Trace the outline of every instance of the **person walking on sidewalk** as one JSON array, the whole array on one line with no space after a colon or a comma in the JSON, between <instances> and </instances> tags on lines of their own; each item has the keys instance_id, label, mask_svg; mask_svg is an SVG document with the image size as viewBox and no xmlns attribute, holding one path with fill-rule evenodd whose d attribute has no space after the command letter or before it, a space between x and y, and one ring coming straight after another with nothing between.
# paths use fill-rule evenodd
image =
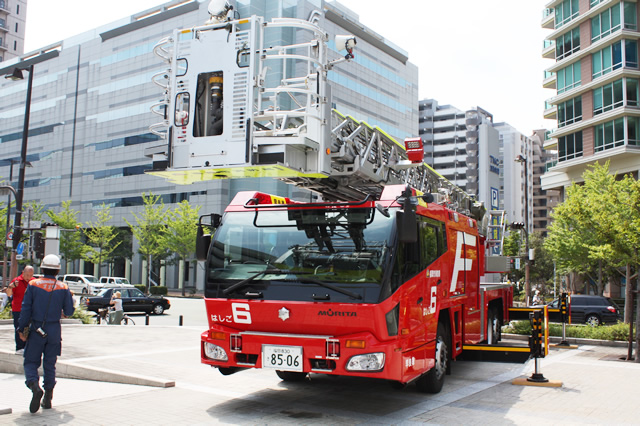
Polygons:
<instances>
[{"instance_id":1,"label":"person walking on sidewalk","mask_svg":"<svg viewBox=\"0 0 640 426\"><path fill-rule=\"evenodd\" d=\"M23 298L29 284L29 281L33 278L34 270L32 266L27 265L23 270L21 275L12 280L7 289L7 295L13 298L11 304L15 332L16 354L22 354L24 351L25 343L20 339L18 331L18 325L22 307Z\"/></svg>"},{"instance_id":2,"label":"person walking on sidewalk","mask_svg":"<svg viewBox=\"0 0 640 426\"><path fill-rule=\"evenodd\" d=\"M74 313L74 305L72 295L66 283L56 280L60 267L60 258L52 253L44 257L41 264L41 270L45 277L32 280L25 294L19 322L20 337L26 344L24 355L24 368L27 387L31 390L33 394L29 409L32 414L39 410L41 399L43 408L48 409L52 406L53 389L56 383L55 376L55 368L57 356L61 354L61 329L60 322L61 316L69 317ZM44 378L44 391L39 387L38 369L43 362ZM24 332L26 327L30 330L26 337Z\"/></svg>"}]
</instances>

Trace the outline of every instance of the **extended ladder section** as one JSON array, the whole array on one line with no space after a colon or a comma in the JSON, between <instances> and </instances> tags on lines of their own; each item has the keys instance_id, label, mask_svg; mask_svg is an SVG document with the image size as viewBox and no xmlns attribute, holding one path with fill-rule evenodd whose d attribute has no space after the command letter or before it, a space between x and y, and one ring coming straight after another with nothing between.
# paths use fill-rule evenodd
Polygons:
<instances>
[{"instance_id":1,"label":"extended ladder section","mask_svg":"<svg viewBox=\"0 0 640 426\"><path fill-rule=\"evenodd\" d=\"M272 177L322 194L324 199L341 201L363 199L368 195L379 196L384 186L391 184L408 184L422 192L435 194L436 202L482 221L485 211L483 205L422 162L422 141L412 138L408 156L406 147L378 128L331 109L331 88L327 76L333 67L353 59L354 36L335 36L335 50L328 47L329 36L313 22L282 17L266 23L262 17L253 16L249 18L210 23L204 26L176 31L157 45L154 50L168 65L167 71L155 75L153 81L164 89L164 98L151 109L163 119L149 129L161 137L164 143L146 150L145 154L153 159L153 169L149 173L179 184L187 184L215 179L254 177Z\"/></svg>"}]
</instances>

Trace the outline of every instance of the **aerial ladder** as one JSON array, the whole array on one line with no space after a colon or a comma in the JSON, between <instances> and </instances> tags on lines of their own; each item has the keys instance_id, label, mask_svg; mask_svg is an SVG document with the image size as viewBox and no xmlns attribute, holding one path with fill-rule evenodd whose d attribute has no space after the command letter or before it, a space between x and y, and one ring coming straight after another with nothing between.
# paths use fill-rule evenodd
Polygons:
<instances>
[{"instance_id":1,"label":"aerial ladder","mask_svg":"<svg viewBox=\"0 0 640 426\"><path fill-rule=\"evenodd\" d=\"M331 87L327 77L333 68L354 58L355 36L338 34L334 39L337 52L328 48L329 36L317 23L318 12L312 13L309 21L291 18L276 18L268 22L258 16L240 18L230 5L218 8L211 3L210 8L211 19L202 26L177 30L156 45L153 51L167 63L167 69L153 76L153 82L163 89L163 97L151 110L163 119L149 129L159 137L162 143L146 149L145 155L152 158L153 167L149 174L162 177L176 184L188 184L210 180L249 177L272 177L317 193L326 201L348 201L380 196L385 185L406 184L425 194L433 194L433 201L472 217L486 227L485 208L482 204L423 162L423 147L421 138L409 138L401 144L381 129L332 109ZM291 43L281 43L284 34L290 35Z\"/></svg>"}]
</instances>

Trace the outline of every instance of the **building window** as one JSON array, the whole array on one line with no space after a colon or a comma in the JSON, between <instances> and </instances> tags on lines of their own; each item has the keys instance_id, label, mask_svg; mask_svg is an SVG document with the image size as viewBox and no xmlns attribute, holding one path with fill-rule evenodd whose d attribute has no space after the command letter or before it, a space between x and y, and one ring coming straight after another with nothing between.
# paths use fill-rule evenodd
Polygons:
<instances>
[{"instance_id":1,"label":"building window","mask_svg":"<svg viewBox=\"0 0 640 426\"><path fill-rule=\"evenodd\" d=\"M638 79L625 78L615 81L593 90L594 116L610 110L624 105L628 106L637 107L639 95L638 92Z\"/></svg>"},{"instance_id":2,"label":"building window","mask_svg":"<svg viewBox=\"0 0 640 426\"><path fill-rule=\"evenodd\" d=\"M592 77L594 79L607 74L623 66L626 68L638 68L638 63L637 42L629 40L621 40L597 52L592 55Z\"/></svg>"},{"instance_id":3,"label":"building window","mask_svg":"<svg viewBox=\"0 0 640 426\"><path fill-rule=\"evenodd\" d=\"M603 0L590 0L590 7L592 8L600 3Z\"/></svg>"},{"instance_id":4,"label":"building window","mask_svg":"<svg viewBox=\"0 0 640 426\"><path fill-rule=\"evenodd\" d=\"M639 132L640 126L640 118L636 117L626 117L627 123L627 145L631 145L636 146L640 145L640 136Z\"/></svg>"},{"instance_id":5,"label":"building window","mask_svg":"<svg viewBox=\"0 0 640 426\"><path fill-rule=\"evenodd\" d=\"M16 14L18 14L19 16L20 12L20 6L21 5L17 4L16 9Z\"/></svg>"},{"instance_id":6,"label":"building window","mask_svg":"<svg viewBox=\"0 0 640 426\"><path fill-rule=\"evenodd\" d=\"M4 19L0 18L0 27L6 28L6 21Z\"/></svg>"},{"instance_id":7,"label":"building window","mask_svg":"<svg viewBox=\"0 0 640 426\"><path fill-rule=\"evenodd\" d=\"M620 29L621 27L621 21L620 2L611 8L606 10L592 19L591 22L591 40L594 42Z\"/></svg>"},{"instance_id":8,"label":"building window","mask_svg":"<svg viewBox=\"0 0 640 426\"><path fill-rule=\"evenodd\" d=\"M569 135L558 138L558 148L559 146L558 161L566 161L580 157L582 157L583 153L582 137L582 133L580 130L579 132Z\"/></svg>"},{"instance_id":9,"label":"building window","mask_svg":"<svg viewBox=\"0 0 640 426\"><path fill-rule=\"evenodd\" d=\"M575 52L579 51L580 47L580 32L579 28L576 28L564 34L556 39L556 59L557 61L569 56Z\"/></svg>"},{"instance_id":10,"label":"building window","mask_svg":"<svg viewBox=\"0 0 640 426\"><path fill-rule=\"evenodd\" d=\"M579 0L565 0L558 4L555 8L555 29L559 28L578 16L579 14Z\"/></svg>"},{"instance_id":11,"label":"building window","mask_svg":"<svg viewBox=\"0 0 640 426\"><path fill-rule=\"evenodd\" d=\"M15 26L15 31L17 34L18 30L18 23L16 23Z\"/></svg>"},{"instance_id":12,"label":"building window","mask_svg":"<svg viewBox=\"0 0 640 426\"><path fill-rule=\"evenodd\" d=\"M581 65L579 61L562 69L557 72L557 85L558 89L557 92L559 94L572 89L581 85Z\"/></svg>"},{"instance_id":13,"label":"building window","mask_svg":"<svg viewBox=\"0 0 640 426\"><path fill-rule=\"evenodd\" d=\"M5 0L0 0L0 9L4 9L6 10L7 8Z\"/></svg>"},{"instance_id":14,"label":"building window","mask_svg":"<svg viewBox=\"0 0 640 426\"><path fill-rule=\"evenodd\" d=\"M595 126L595 152L599 152L616 147L624 145L625 136L624 133L624 125L625 117L620 118Z\"/></svg>"},{"instance_id":15,"label":"building window","mask_svg":"<svg viewBox=\"0 0 640 426\"><path fill-rule=\"evenodd\" d=\"M624 4L624 28L628 29L637 30L637 8L636 3L633 3L625 1Z\"/></svg>"},{"instance_id":16,"label":"building window","mask_svg":"<svg viewBox=\"0 0 640 426\"><path fill-rule=\"evenodd\" d=\"M14 40L14 44L13 49L15 52L17 49L17 41Z\"/></svg>"},{"instance_id":17,"label":"building window","mask_svg":"<svg viewBox=\"0 0 640 426\"><path fill-rule=\"evenodd\" d=\"M558 105L558 127L562 127L582 120L582 102L581 95Z\"/></svg>"}]
</instances>

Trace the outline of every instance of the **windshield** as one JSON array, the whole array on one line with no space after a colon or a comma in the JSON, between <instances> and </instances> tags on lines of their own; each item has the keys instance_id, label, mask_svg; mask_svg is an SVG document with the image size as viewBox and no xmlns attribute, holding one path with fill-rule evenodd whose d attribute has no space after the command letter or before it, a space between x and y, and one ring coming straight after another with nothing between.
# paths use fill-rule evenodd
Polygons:
<instances>
[{"instance_id":1,"label":"windshield","mask_svg":"<svg viewBox=\"0 0 640 426\"><path fill-rule=\"evenodd\" d=\"M227 213L212 242L208 262L207 297L260 298L275 300L327 300L345 302L377 302L389 251L389 240L394 221L368 207L337 210L317 209L298 209L286 211L261 210L257 215L254 211Z\"/></svg>"},{"instance_id":2,"label":"windshield","mask_svg":"<svg viewBox=\"0 0 640 426\"><path fill-rule=\"evenodd\" d=\"M111 289L102 289L101 291L97 293L97 296L102 297L110 296Z\"/></svg>"},{"instance_id":3,"label":"windshield","mask_svg":"<svg viewBox=\"0 0 640 426\"><path fill-rule=\"evenodd\" d=\"M90 283L98 283L99 281L93 276L85 276L84 278Z\"/></svg>"}]
</instances>

